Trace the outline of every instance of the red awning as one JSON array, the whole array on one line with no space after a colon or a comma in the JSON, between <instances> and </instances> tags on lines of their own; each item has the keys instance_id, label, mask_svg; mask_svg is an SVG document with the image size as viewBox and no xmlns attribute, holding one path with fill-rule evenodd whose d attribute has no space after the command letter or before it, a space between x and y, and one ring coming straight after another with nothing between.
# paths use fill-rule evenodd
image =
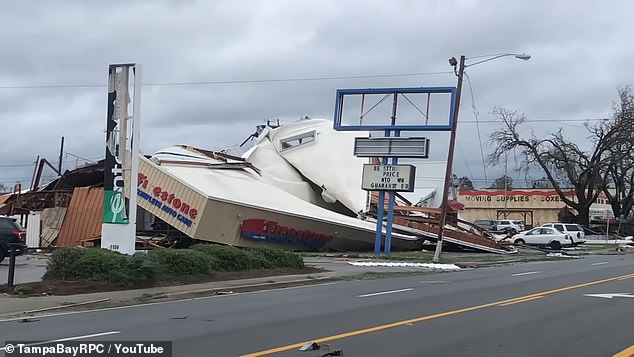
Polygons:
<instances>
[{"instance_id":1,"label":"red awning","mask_svg":"<svg viewBox=\"0 0 634 357\"><path fill-rule=\"evenodd\" d=\"M457 212L463 210L465 206L461 203L455 200L450 200L447 202L448 206L448 212Z\"/></svg>"}]
</instances>

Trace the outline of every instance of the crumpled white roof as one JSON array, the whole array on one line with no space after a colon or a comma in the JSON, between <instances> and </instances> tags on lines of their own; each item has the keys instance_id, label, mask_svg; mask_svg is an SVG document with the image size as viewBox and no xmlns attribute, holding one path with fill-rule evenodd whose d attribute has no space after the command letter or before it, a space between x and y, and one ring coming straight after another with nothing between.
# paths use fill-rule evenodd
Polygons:
<instances>
[{"instance_id":1,"label":"crumpled white roof","mask_svg":"<svg viewBox=\"0 0 634 357\"><path fill-rule=\"evenodd\" d=\"M258 174L251 173L246 170L216 170L204 167L182 165L162 164L161 168L181 181L212 199L274 211L300 217L311 218L332 223L336 223L369 231L374 231L376 227L374 223L343 215L315 205L301 199L281 189L261 181L253 176Z\"/></svg>"}]
</instances>

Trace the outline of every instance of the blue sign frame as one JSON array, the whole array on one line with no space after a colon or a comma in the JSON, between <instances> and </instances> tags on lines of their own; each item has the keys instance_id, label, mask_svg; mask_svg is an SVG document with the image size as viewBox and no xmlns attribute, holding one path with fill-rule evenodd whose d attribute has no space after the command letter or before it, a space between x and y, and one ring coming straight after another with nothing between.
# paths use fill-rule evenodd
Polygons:
<instances>
[{"instance_id":1,"label":"blue sign frame","mask_svg":"<svg viewBox=\"0 0 634 357\"><path fill-rule=\"evenodd\" d=\"M400 137L402 131L451 131L455 118L455 107L457 91L455 87L412 87L408 88L380 88L358 89L338 89L336 92L335 115L334 120L334 129L338 131L383 131L385 137ZM447 124L437 125L427 125L426 124L416 125L342 125L343 99L345 95L382 94L405 94L408 93L449 93L451 96L450 101L449 120ZM379 194L377 208L377 224L374 248L374 254L378 256L381 251L385 199L386 191L380 190ZM387 192L388 196L388 204L384 253L389 256L391 249L392 224L394 218L395 192ZM388 157L381 157L381 164L388 165ZM398 157L391 157L391 164L394 165L398 164Z\"/></svg>"},{"instance_id":2,"label":"blue sign frame","mask_svg":"<svg viewBox=\"0 0 634 357\"><path fill-rule=\"evenodd\" d=\"M336 94L334 125L334 129L338 131L381 131L390 130L413 131L451 131L454 119L455 108L454 104L457 91L455 87L410 87L408 88L380 88L358 89L337 89ZM342 125L343 97L347 95L378 94L393 94L396 93L424 93L448 93L451 95L450 102L449 122L446 124L422 125Z\"/></svg>"}]
</instances>

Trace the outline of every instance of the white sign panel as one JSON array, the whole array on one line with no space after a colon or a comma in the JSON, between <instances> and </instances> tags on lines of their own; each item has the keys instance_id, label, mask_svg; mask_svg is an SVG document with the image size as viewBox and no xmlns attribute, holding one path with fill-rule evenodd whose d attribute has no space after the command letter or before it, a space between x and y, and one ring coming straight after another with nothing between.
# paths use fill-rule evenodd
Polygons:
<instances>
[{"instance_id":1,"label":"white sign panel","mask_svg":"<svg viewBox=\"0 0 634 357\"><path fill-rule=\"evenodd\" d=\"M399 191L410 192L414 191L415 167L411 165L380 165L364 164L362 180L362 189L369 191Z\"/></svg>"}]
</instances>

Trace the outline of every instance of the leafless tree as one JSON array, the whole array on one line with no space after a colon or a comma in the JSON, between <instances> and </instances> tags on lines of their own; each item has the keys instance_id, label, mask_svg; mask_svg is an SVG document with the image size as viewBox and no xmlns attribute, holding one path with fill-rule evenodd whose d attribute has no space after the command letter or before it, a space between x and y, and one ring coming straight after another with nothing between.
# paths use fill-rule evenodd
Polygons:
<instances>
[{"instance_id":1,"label":"leafless tree","mask_svg":"<svg viewBox=\"0 0 634 357\"><path fill-rule=\"evenodd\" d=\"M589 128L595 137L613 131L618 134L612 139L607 151L607 163L605 168L606 184L603 189L615 216L623 215L627 217L634 205L634 96L630 87L626 87L619 90L619 101L614 106L613 114L611 119Z\"/></svg>"},{"instance_id":2,"label":"leafless tree","mask_svg":"<svg viewBox=\"0 0 634 357\"><path fill-rule=\"evenodd\" d=\"M593 148L589 150L583 150L573 141L566 138L561 129L538 138L533 134L527 137L520 135L519 126L526 121L526 115L502 108L495 108L493 112L501 121L501 127L490 134L490 141L494 147L488 158L489 163L494 164L499 163L506 153L515 150L521 154L520 168L527 171L535 166L541 168L564 203L578 212L578 223L588 226L590 207L605 186L606 182L604 168L606 164L606 158L611 141L618 135L617 131L612 127L591 132Z\"/></svg>"}]
</instances>

